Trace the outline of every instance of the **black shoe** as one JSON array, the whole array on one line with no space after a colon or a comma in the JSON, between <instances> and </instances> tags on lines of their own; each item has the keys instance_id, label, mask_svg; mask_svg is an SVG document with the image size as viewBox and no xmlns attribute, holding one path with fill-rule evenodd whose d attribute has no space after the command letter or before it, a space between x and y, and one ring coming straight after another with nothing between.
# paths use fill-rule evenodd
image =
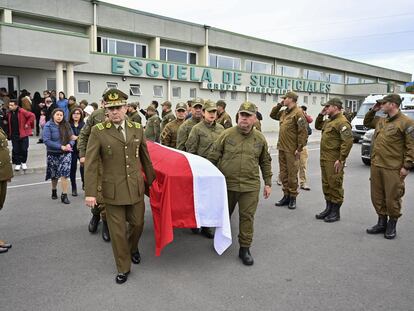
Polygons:
<instances>
[{"instance_id":1,"label":"black shoe","mask_svg":"<svg viewBox=\"0 0 414 311\"><path fill-rule=\"evenodd\" d=\"M387 239L394 239L396 236L396 229L397 219L394 219L390 218L386 226L386 230L384 236Z\"/></svg>"},{"instance_id":2,"label":"black shoe","mask_svg":"<svg viewBox=\"0 0 414 311\"><path fill-rule=\"evenodd\" d=\"M43 139L39 139L37 142L37 144L42 144L43 143Z\"/></svg>"},{"instance_id":3,"label":"black shoe","mask_svg":"<svg viewBox=\"0 0 414 311\"><path fill-rule=\"evenodd\" d=\"M385 233L386 230L388 217L383 215L379 215L377 224L372 227L367 229L366 232L369 234L374 234Z\"/></svg>"},{"instance_id":4,"label":"black shoe","mask_svg":"<svg viewBox=\"0 0 414 311\"><path fill-rule=\"evenodd\" d=\"M330 201L326 201L326 206L325 210L320 213L316 215L315 216L316 219L323 219L330 213L331 207L331 203Z\"/></svg>"},{"instance_id":5,"label":"black shoe","mask_svg":"<svg viewBox=\"0 0 414 311\"><path fill-rule=\"evenodd\" d=\"M290 199L288 207L290 209L296 209L296 197L290 197Z\"/></svg>"},{"instance_id":6,"label":"black shoe","mask_svg":"<svg viewBox=\"0 0 414 311\"><path fill-rule=\"evenodd\" d=\"M331 202L331 210L329 214L324 218L324 221L329 223L339 221L340 219L340 208L342 204L338 204L334 203Z\"/></svg>"},{"instance_id":7,"label":"black shoe","mask_svg":"<svg viewBox=\"0 0 414 311\"><path fill-rule=\"evenodd\" d=\"M249 265L247 266L253 265L254 261L252 255L251 257L250 251L248 247L240 247L239 252L239 257L242 261L244 265Z\"/></svg>"},{"instance_id":8,"label":"black shoe","mask_svg":"<svg viewBox=\"0 0 414 311\"><path fill-rule=\"evenodd\" d=\"M12 248L12 244L8 243L2 243L4 244L0 244L0 248L5 248L9 249Z\"/></svg>"},{"instance_id":9,"label":"black shoe","mask_svg":"<svg viewBox=\"0 0 414 311\"><path fill-rule=\"evenodd\" d=\"M74 197L78 196L77 190L78 189L74 188L72 190L72 196L76 196Z\"/></svg>"},{"instance_id":10,"label":"black shoe","mask_svg":"<svg viewBox=\"0 0 414 311\"><path fill-rule=\"evenodd\" d=\"M128 276L130 272L129 271L125 273L118 273L115 279L117 284L122 284L126 282L128 278Z\"/></svg>"},{"instance_id":11,"label":"black shoe","mask_svg":"<svg viewBox=\"0 0 414 311\"><path fill-rule=\"evenodd\" d=\"M207 227L202 227L201 230L201 234L208 238L209 239L213 239L214 237L214 235L211 228Z\"/></svg>"},{"instance_id":12,"label":"black shoe","mask_svg":"<svg viewBox=\"0 0 414 311\"><path fill-rule=\"evenodd\" d=\"M109 242L110 240L110 235L107 223L108 222L103 220L102 223L103 223L102 230L102 237L105 242Z\"/></svg>"},{"instance_id":13,"label":"black shoe","mask_svg":"<svg viewBox=\"0 0 414 311\"><path fill-rule=\"evenodd\" d=\"M137 264L139 264L141 261L141 257L138 249L137 251L131 254L131 259L132 263Z\"/></svg>"},{"instance_id":14,"label":"black shoe","mask_svg":"<svg viewBox=\"0 0 414 311\"><path fill-rule=\"evenodd\" d=\"M8 252L8 248L2 247L0 247L0 253L4 253Z\"/></svg>"},{"instance_id":15,"label":"black shoe","mask_svg":"<svg viewBox=\"0 0 414 311\"><path fill-rule=\"evenodd\" d=\"M283 198L274 204L277 206L285 206L289 205L290 199L291 198L287 195L285 195L282 197Z\"/></svg>"},{"instance_id":16,"label":"black shoe","mask_svg":"<svg viewBox=\"0 0 414 311\"><path fill-rule=\"evenodd\" d=\"M197 234L200 233L200 229L198 228L191 228L191 230L193 234Z\"/></svg>"},{"instance_id":17,"label":"black shoe","mask_svg":"<svg viewBox=\"0 0 414 311\"><path fill-rule=\"evenodd\" d=\"M62 193L61 196L61 202L65 204L70 204L70 202L68 198L66 193Z\"/></svg>"},{"instance_id":18,"label":"black shoe","mask_svg":"<svg viewBox=\"0 0 414 311\"><path fill-rule=\"evenodd\" d=\"M53 190L52 188L52 193L51 198L55 200L56 199L58 199L57 190L55 189Z\"/></svg>"},{"instance_id":19,"label":"black shoe","mask_svg":"<svg viewBox=\"0 0 414 311\"><path fill-rule=\"evenodd\" d=\"M88 229L90 233L96 233L100 219L100 215L99 214L97 215L93 215L88 226Z\"/></svg>"}]
</instances>

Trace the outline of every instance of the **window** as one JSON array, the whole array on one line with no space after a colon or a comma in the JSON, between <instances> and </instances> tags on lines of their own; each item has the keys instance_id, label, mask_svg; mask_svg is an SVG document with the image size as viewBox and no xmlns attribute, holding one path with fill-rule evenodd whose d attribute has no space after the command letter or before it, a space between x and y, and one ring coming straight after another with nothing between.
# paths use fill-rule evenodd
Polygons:
<instances>
[{"instance_id":1,"label":"window","mask_svg":"<svg viewBox=\"0 0 414 311\"><path fill-rule=\"evenodd\" d=\"M232 92L230 93L231 95L231 100L237 100L237 92Z\"/></svg>"},{"instance_id":2,"label":"window","mask_svg":"<svg viewBox=\"0 0 414 311\"><path fill-rule=\"evenodd\" d=\"M226 91L221 91L219 92L220 96L221 97L219 98L224 100L226 97Z\"/></svg>"},{"instance_id":3,"label":"window","mask_svg":"<svg viewBox=\"0 0 414 311\"><path fill-rule=\"evenodd\" d=\"M130 95L138 96L142 95L141 88L140 89L140 84L130 84Z\"/></svg>"},{"instance_id":4,"label":"window","mask_svg":"<svg viewBox=\"0 0 414 311\"><path fill-rule=\"evenodd\" d=\"M359 77L351 76L347 76L347 78L346 83L349 84L358 84L360 83L360 79Z\"/></svg>"},{"instance_id":5,"label":"window","mask_svg":"<svg viewBox=\"0 0 414 311\"><path fill-rule=\"evenodd\" d=\"M157 85L153 86L153 96L156 97L163 97L163 86L162 86Z\"/></svg>"},{"instance_id":6,"label":"window","mask_svg":"<svg viewBox=\"0 0 414 311\"><path fill-rule=\"evenodd\" d=\"M86 80L78 80L78 93L81 94L90 94L90 81Z\"/></svg>"},{"instance_id":7,"label":"window","mask_svg":"<svg viewBox=\"0 0 414 311\"><path fill-rule=\"evenodd\" d=\"M106 82L107 86L107 88L118 88L118 83L116 82Z\"/></svg>"},{"instance_id":8,"label":"window","mask_svg":"<svg viewBox=\"0 0 414 311\"><path fill-rule=\"evenodd\" d=\"M47 84L46 89L49 90L56 90L56 79L47 79Z\"/></svg>"},{"instance_id":9,"label":"window","mask_svg":"<svg viewBox=\"0 0 414 311\"><path fill-rule=\"evenodd\" d=\"M303 79L313 80L322 81L324 80L324 73L319 71L314 70L304 69L303 72Z\"/></svg>"},{"instance_id":10,"label":"window","mask_svg":"<svg viewBox=\"0 0 414 311\"><path fill-rule=\"evenodd\" d=\"M172 96L176 98L181 98L181 87L173 87L172 90Z\"/></svg>"},{"instance_id":11,"label":"window","mask_svg":"<svg viewBox=\"0 0 414 311\"><path fill-rule=\"evenodd\" d=\"M266 102L266 94L261 94L261 101Z\"/></svg>"},{"instance_id":12,"label":"window","mask_svg":"<svg viewBox=\"0 0 414 311\"><path fill-rule=\"evenodd\" d=\"M197 96L197 89L195 88L190 88L190 98L196 98Z\"/></svg>"},{"instance_id":13,"label":"window","mask_svg":"<svg viewBox=\"0 0 414 311\"><path fill-rule=\"evenodd\" d=\"M268 63L260 62L256 61L246 60L245 63L245 71L255 73L272 74L272 64Z\"/></svg>"},{"instance_id":14,"label":"window","mask_svg":"<svg viewBox=\"0 0 414 311\"><path fill-rule=\"evenodd\" d=\"M188 64L196 64L197 60L197 54L194 52L192 52L184 50L180 50L168 48L161 48L160 51L160 59L165 61L169 61Z\"/></svg>"},{"instance_id":15,"label":"window","mask_svg":"<svg viewBox=\"0 0 414 311\"><path fill-rule=\"evenodd\" d=\"M278 103L278 95L274 95L273 94L272 99L274 103Z\"/></svg>"},{"instance_id":16,"label":"window","mask_svg":"<svg viewBox=\"0 0 414 311\"><path fill-rule=\"evenodd\" d=\"M313 96L312 99L312 104L315 105L317 104L317 96Z\"/></svg>"},{"instance_id":17,"label":"window","mask_svg":"<svg viewBox=\"0 0 414 311\"><path fill-rule=\"evenodd\" d=\"M134 42L127 41L108 38L98 37L98 43L97 47L99 52L112 54L132 56L146 58L147 56L147 45Z\"/></svg>"},{"instance_id":18,"label":"window","mask_svg":"<svg viewBox=\"0 0 414 311\"><path fill-rule=\"evenodd\" d=\"M229 57L220 55L210 54L209 57L209 63L211 67L226 69L240 70L240 59L238 58Z\"/></svg>"},{"instance_id":19,"label":"window","mask_svg":"<svg viewBox=\"0 0 414 311\"><path fill-rule=\"evenodd\" d=\"M277 67L277 75L281 76L294 77L299 77L300 72L299 68L290 66L282 65L278 66Z\"/></svg>"},{"instance_id":20,"label":"window","mask_svg":"<svg viewBox=\"0 0 414 311\"><path fill-rule=\"evenodd\" d=\"M325 103L325 97L322 96L320 102L321 105Z\"/></svg>"},{"instance_id":21,"label":"window","mask_svg":"<svg viewBox=\"0 0 414 311\"><path fill-rule=\"evenodd\" d=\"M330 73L329 76L329 82L334 83L338 83L342 84L344 80L344 76L342 74L338 74Z\"/></svg>"},{"instance_id":22,"label":"window","mask_svg":"<svg viewBox=\"0 0 414 311\"><path fill-rule=\"evenodd\" d=\"M303 99L304 104L307 105L308 103L308 97L306 94Z\"/></svg>"},{"instance_id":23,"label":"window","mask_svg":"<svg viewBox=\"0 0 414 311\"><path fill-rule=\"evenodd\" d=\"M370 83L374 83L374 79L368 78L361 78L361 83L369 84Z\"/></svg>"}]
</instances>

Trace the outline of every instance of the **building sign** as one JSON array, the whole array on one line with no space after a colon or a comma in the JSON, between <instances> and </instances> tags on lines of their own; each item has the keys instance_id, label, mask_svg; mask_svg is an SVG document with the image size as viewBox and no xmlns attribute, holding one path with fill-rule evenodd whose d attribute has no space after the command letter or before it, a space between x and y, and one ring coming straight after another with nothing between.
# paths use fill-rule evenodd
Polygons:
<instances>
[{"instance_id":1,"label":"building sign","mask_svg":"<svg viewBox=\"0 0 414 311\"><path fill-rule=\"evenodd\" d=\"M263 74L249 73L189 65L139 59L128 59L113 57L111 59L111 74L133 76L138 77L169 80L200 83L200 88L223 91L235 91L253 93L278 94L283 94L291 90L299 92L320 93L329 93L331 88L331 84L323 82L299 79Z\"/></svg>"}]
</instances>

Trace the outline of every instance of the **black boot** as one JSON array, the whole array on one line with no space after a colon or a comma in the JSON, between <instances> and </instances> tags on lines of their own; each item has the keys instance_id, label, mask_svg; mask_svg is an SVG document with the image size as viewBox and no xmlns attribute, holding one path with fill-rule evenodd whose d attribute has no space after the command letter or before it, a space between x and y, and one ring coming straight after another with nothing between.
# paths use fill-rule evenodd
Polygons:
<instances>
[{"instance_id":1,"label":"black boot","mask_svg":"<svg viewBox=\"0 0 414 311\"><path fill-rule=\"evenodd\" d=\"M211 228L207 227L201 227L201 234L203 235L209 239L213 239L214 237L214 233L213 233Z\"/></svg>"},{"instance_id":2,"label":"black boot","mask_svg":"<svg viewBox=\"0 0 414 311\"><path fill-rule=\"evenodd\" d=\"M325 210L320 213L316 215L315 216L316 219L323 219L330 213L331 207L331 203L330 201L326 201L326 206Z\"/></svg>"},{"instance_id":3,"label":"black boot","mask_svg":"<svg viewBox=\"0 0 414 311\"><path fill-rule=\"evenodd\" d=\"M239 252L239 257L242 261L244 265L253 265L254 261L253 258L250 253L249 247L240 247Z\"/></svg>"},{"instance_id":4,"label":"black boot","mask_svg":"<svg viewBox=\"0 0 414 311\"><path fill-rule=\"evenodd\" d=\"M72 187L72 196L78 196L77 189L76 185L75 187Z\"/></svg>"},{"instance_id":5,"label":"black boot","mask_svg":"<svg viewBox=\"0 0 414 311\"><path fill-rule=\"evenodd\" d=\"M102 230L102 237L105 242L109 242L110 240L110 236L108 227L107 222L108 221L103 220L102 223L103 223Z\"/></svg>"},{"instance_id":6,"label":"black boot","mask_svg":"<svg viewBox=\"0 0 414 311\"><path fill-rule=\"evenodd\" d=\"M61 196L61 202L65 204L70 204L70 202L68 198L66 193L62 193Z\"/></svg>"},{"instance_id":7,"label":"black boot","mask_svg":"<svg viewBox=\"0 0 414 311\"><path fill-rule=\"evenodd\" d=\"M331 210L329 214L324 218L324 221L329 223L339 221L340 219L340 208L342 204L339 204L331 202Z\"/></svg>"},{"instance_id":8,"label":"black boot","mask_svg":"<svg viewBox=\"0 0 414 311\"><path fill-rule=\"evenodd\" d=\"M394 219L390 218L386 226L386 230L384 236L387 239L394 239L396 236L396 229L397 219Z\"/></svg>"},{"instance_id":9,"label":"black boot","mask_svg":"<svg viewBox=\"0 0 414 311\"><path fill-rule=\"evenodd\" d=\"M285 195L282 197L283 198L274 204L277 206L285 206L289 205L290 199L289 195Z\"/></svg>"},{"instance_id":10,"label":"black boot","mask_svg":"<svg viewBox=\"0 0 414 311\"><path fill-rule=\"evenodd\" d=\"M383 215L379 215L378 218L378 223L372 227L367 229L366 232L369 234L374 234L385 233L386 230L388 217Z\"/></svg>"},{"instance_id":11,"label":"black boot","mask_svg":"<svg viewBox=\"0 0 414 311\"><path fill-rule=\"evenodd\" d=\"M290 209L296 209L296 197L290 197L290 199L288 207Z\"/></svg>"},{"instance_id":12,"label":"black boot","mask_svg":"<svg viewBox=\"0 0 414 311\"><path fill-rule=\"evenodd\" d=\"M96 233L100 219L100 215L98 213L97 215L93 215L88 226L88 229L90 233Z\"/></svg>"},{"instance_id":13,"label":"black boot","mask_svg":"<svg viewBox=\"0 0 414 311\"><path fill-rule=\"evenodd\" d=\"M52 193L51 197L53 200L58 199L57 190L58 189L52 189Z\"/></svg>"}]
</instances>

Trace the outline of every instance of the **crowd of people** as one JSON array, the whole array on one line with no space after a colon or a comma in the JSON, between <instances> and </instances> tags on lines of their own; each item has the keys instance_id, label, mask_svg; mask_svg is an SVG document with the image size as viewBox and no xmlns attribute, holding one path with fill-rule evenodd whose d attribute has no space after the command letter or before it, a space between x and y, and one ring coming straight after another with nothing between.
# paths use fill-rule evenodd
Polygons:
<instances>
[{"instance_id":1,"label":"crowd of people","mask_svg":"<svg viewBox=\"0 0 414 311\"><path fill-rule=\"evenodd\" d=\"M250 251L253 238L254 217L259 200L260 174L264 183L263 198L268 199L272 190L272 175L271 160L266 139L260 131L262 117L254 103L244 102L240 106L234 121L226 111L226 103L221 100L216 102L199 98L177 103L174 108L170 101L163 101L161 114L158 109L159 103L155 100L143 110L138 102L128 102L128 96L118 89L109 89L104 93L100 108L96 103L78 102L72 95L67 99L64 93L44 92L42 98L37 91L32 100L27 92L17 100L3 101L3 115L1 143L7 150L6 136L13 142L12 160L16 170L26 169L28 138L34 128L47 149L47 162L46 179L52 179L52 199L58 199L57 185L60 178L62 203L70 204L68 196L70 178L72 195L77 197L76 176L79 162L82 187L85 191L85 204L91 208L92 215L88 228L91 233L97 232L98 225L102 219L102 239L111 241L118 272L115 282L123 283L127 280L132 263L139 264L141 260L138 244L143 229L144 193L156 177L146 146L147 140L206 158L218 167L226 179L230 216L239 206L239 256L244 265L252 265L254 261ZM395 239L397 219L401 216L401 199L404 193L404 179L414 164L414 123L400 112L401 98L395 93L382 98L365 116L364 125L376 129L376 142L372 151L371 182L371 198L378 216L378 223L366 231L370 234L383 233L386 239ZM306 147L311 130L309 125L314 120L306 111L306 106L298 106L298 94L288 91L271 110L270 117L279 122L278 155L279 168L278 179L282 187L283 196L275 205L296 209L299 189L310 190L306 175L308 153ZM345 113L342 101L338 98L331 98L322 108L315 121L315 129L322 131L320 146L320 158L322 190L326 203L325 209L314 217L328 223L340 221L340 209L344 200L344 168L353 144L350 116ZM11 179L11 168L0 177L1 200L5 194L4 183ZM214 238L213 228L191 228L193 233ZM388 115L385 119L374 115L380 108ZM0 251L7 251L9 244L0 240ZM141 175L143 169L146 179Z\"/></svg>"}]
</instances>

